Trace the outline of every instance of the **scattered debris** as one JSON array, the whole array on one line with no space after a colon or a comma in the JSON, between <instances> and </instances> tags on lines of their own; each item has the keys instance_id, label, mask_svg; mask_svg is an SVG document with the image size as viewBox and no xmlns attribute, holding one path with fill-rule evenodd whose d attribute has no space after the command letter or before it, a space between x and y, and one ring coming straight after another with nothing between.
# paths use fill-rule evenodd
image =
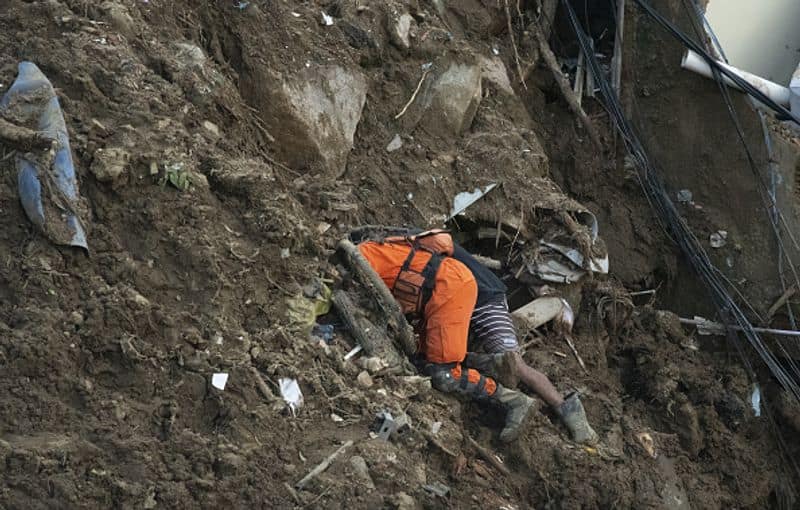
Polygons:
<instances>
[{"instance_id":1,"label":"scattered debris","mask_svg":"<svg viewBox=\"0 0 800 510\"><path fill-rule=\"evenodd\" d=\"M332 324L314 324L311 334L312 336L320 339L327 344L331 343L334 337L334 333L335 329Z\"/></svg>"},{"instance_id":2,"label":"scattered debris","mask_svg":"<svg viewBox=\"0 0 800 510\"><path fill-rule=\"evenodd\" d=\"M386 147L386 151L391 153L401 148L403 144L402 139L399 134L396 134Z\"/></svg>"},{"instance_id":3,"label":"scattered debris","mask_svg":"<svg viewBox=\"0 0 800 510\"><path fill-rule=\"evenodd\" d=\"M159 180L159 185L164 186L168 183L179 190L186 191L192 183L189 173L185 169L183 162L176 162L165 165L163 174Z\"/></svg>"},{"instance_id":4,"label":"scattered debris","mask_svg":"<svg viewBox=\"0 0 800 510\"><path fill-rule=\"evenodd\" d=\"M377 414L372 427L373 431L376 431L376 437L381 439L387 441L395 434L402 435L411 430L411 418L405 413L400 412L396 418L387 409Z\"/></svg>"},{"instance_id":5,"label":"scattered debris","mask_svg":"<svg viewBox=\"0 0 800 510\"><path fill-rule=\"evenodd\" d=\"M297 411L303 404L303 396L298 383L296 379L286 378L280 378L279 381L280 392L290 411L292 416L296 416Z\"/></svg>"},{"instance_id":6,"label":"scattered debris","mask_svg":"<svg viewBox=\"0 0 800 510\"><path fill-rule=\"evenodd\" d=\"M711 234L709 240L712 248L720 248L726 246L727 240L728 232L723 230L719 230Z\"/></svg>"},{"instance_id":7,"label":"scattered debris","mask_svg":"<svg viewBox=\"0 0 800 510\"><path fill-rule=\"evenodd\" d=\"M755 383L753 391L751 395L751 402L752 408L756 417L761 417L761 394L759 385Z\"/></svg>"},{"instance_id":8,"label":"scattered debris","mask_svg":"<svg viewBox=\"0 0 800 510\"><path fill-rule=\"evenodd\" d=\"M357 381L360 386L364 388L368 388L373 386L373 381L369 373L365 370L360 372L357 377Z\"/></svg>"},{"instance_id":9,"label":"scattered debris","mask_svg":"<svg viewBox=\"0 0 800 510\"><path fill-rule=\"evenodd\" d=\"M642 447L649 456L654 459L658 457L655 448L654 440L650 434L645 432L641 432L636 435L636 438L639 442Z\"/></svg>"},{"instance_id":10,"label":"scattered debris","mask_svg":"<svg viewBox=\"0 0 800 510\"><path fill-rule=\"evenodd\" d=\"M300 295L291 297L287 299L287 317L291 325L310 335L318 317L329 312L331 307L332 292L328 286L321 281L315 280L312 291L304 293Z\"/></svg>"},{"instance_id":11,"label":"scattered debris","mask_svg":"<svg viewBox=\"0 0 800 510\"><path fill-rule=\"evenodd\" d=\"M363 350L363 348L361 345L357 345L346 354L343 359L344 361L348 361L354 357L357 354Z\"/></svg>"},{"instance_id":12,"label":"scattered debris","mask_svg":"<svg viewBox=\"0 0 800 510\"><path fill-rule=\"evenodd\" d=\"M224 390L228 379L229 375L228 373L213 373L211 382L212 386L220 390Z\"/></svg>"},{"instance_id":13,"label":"scattered debris","mask_svg":"<svg viewBox=\"0 0 800 510\"><path fill-rule=\"evenodd\" d=\"M328 14L324 11L321 11L321 16L320 23L325 26L331 26L335 23L333 17Z\"/></svg>"},{"instance_id":14,"label":"scattered debris","mask_svg":"<svg viewBox=\"0 0 800 510\"><path fill-rule=\"evenodd\" d=\"M390 20L389 32L391 41L398 49L406 50L410 48L410 33L412 25L414 21L413 17L409 13L404 13L395 20Z\"/></svg>"},{"instance_id":15,"label":"scattered debris","mask_svg":"<svg viewBox=\"0 0 800 510\"><path fill-rule=\"evenodd\" d=\"M328 468L336 458L344 452L348 448L354 444L353 440L349 440L340 447L309 472L308 474L295 484L295 489L302 490L310 481Z\"/></svg>"},{"instance_id":16,"label":"scattered debris","mask_svg":"<svg viewBox=\"0 0 800 510\"><path fill-rule=\"evenodd\" d=\"M442 426L442 422L440 421L436 421L431 424L431 433L433 434L437 434L441 428Z\"/></svg>"},{"instance_id":17,"label":"scattered debris","mask_svg":"<svg viewBox=\"0 0 800 510\"><path fill-rule=\"evenodd\" d=\"M693 199L693 195L691 191L687 189L682 189L677 192L677 198L678 202L683 203L691 203Z\"/></svg>"},{"instance_id":18,"label":"scattered debris","mask_svg":"<svg viewBox=\"0 0 800 510\"><path fill-rule=\"evenodd\" d=\"M477 188L472 192L461 192L454 197L453 207L447 221L462 213L469 207L480 199L497 186L495 182L484 187L483 189Z\"/></svg>"},{"instance_id":19,"label":"scattered debris","mask_svg":"<svg viewBox=\"0 0 800 510\"><path fill-rule=\"evenodd\" d=\"M331 420L336 423L340 423L344 421L344 420L342 417L335 413L331 413L330 416Z\"/></svg>"},{"instance_id":20,"label":"scattered debris","mask_svg":"<svg viewBox=\"0 0 800 510\"><path fill-rule=\"evenodd\" d=\"M359 365L370 374L373 374L387 367L388 365L382 358L378 357L365 357L360 360Z\"/></svg>"},{"instance_id":21,"label":"scattered debris","mask_svg":"<svg viewBox=\"0 0 800 510\"><path fill-rule=\"evenodd\" d=\"M545 296L536 299L512 312L511 316L517 319L530 329L535 329L565 314L565 303L568 308L568 303L560 297L552 296ZM572 315L571 308L568 315Z\"/></svg>"},{"instance_id":22,"label":"scattered debris","mask_svg":"<svg viewBox=\"0 0 800 510\"><path fill-rule=\"evenodd\" d=\"M434 482L423 486L423 489L429 492L434 495L445 499L450 496L451 490L448 486L442 483L438 482Z\"/></svg>"}]
</instances>

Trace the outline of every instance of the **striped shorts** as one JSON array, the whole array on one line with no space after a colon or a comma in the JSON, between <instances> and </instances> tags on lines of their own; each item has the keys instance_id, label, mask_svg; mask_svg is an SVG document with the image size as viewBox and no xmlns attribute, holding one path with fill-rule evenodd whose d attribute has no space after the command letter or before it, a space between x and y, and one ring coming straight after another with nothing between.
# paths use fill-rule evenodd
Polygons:
<instances>
[{"instance_id":1,"label":"striped shorts","mask_svg":"<svg viewBox=\"0 0 800 510\"><path fill-rule=\"evenodd\" d=\"M516 332L511 318L505 296L498 296L487 303L474 309L470 321L470 336L468 350L472 352L496 353L519 350Z\"/></svg>"}]
</instances>

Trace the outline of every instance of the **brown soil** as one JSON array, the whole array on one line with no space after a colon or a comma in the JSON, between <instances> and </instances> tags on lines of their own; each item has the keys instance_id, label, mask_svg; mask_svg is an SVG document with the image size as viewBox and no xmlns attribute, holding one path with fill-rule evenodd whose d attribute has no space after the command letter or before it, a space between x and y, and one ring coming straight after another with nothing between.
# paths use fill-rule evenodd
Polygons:
<instances>
[{"instance_id":1,"label":"brown soil","mask_svg":"<svg viewBox=\"0 0 800 510\"><path fill-rule=\"evenodd\" d=\"M0 5L0 93L15 79L17 62L32 59L56 86L69 130L82 195L90 206L90 254L54 246L30 225L18 201L13 158L0 157L0 466L4 466L0 505L5 508L292 508L407 508L404 492L420 507L567 508L680 508L681 497L695 508L764 508L792 499L774 438L749 407L750 382L733 355L719 343L687 337L674 316L645 304L628 320L601 320L596 313L601 296L674 283L680 263L623 163L596 151L556 93L546 70L536 69L523 90L517 79L503 11L496 2L457 1L440 17L428 2L384 2L359 11L355 2L251 2L242 10L233 2L126 0L111 2L7 0ZM597 215L612 264L612 281L585 286L575 342L590 371L585 375L554 334L530 346L525 358L550 376L558 388L583 390L588 414L603 440L598 450L576 447L550 411L542 409L518 444L505 448L496 438L503 415L435 393L417 379L377 372L369 389L355 382L361 368L341 359L353 342L340 327L331 346L323 348L287 319L287 303L317 277L338 283L338 270L327 261L338 238L359 223L435 225L448 215L455 193L500 181L481 207L514 218L531 203L527 181L547 174ZM260 73L292 73L308 62L332 62L362 71L368 82L367 100L345 171L339 176L313 163L287 168L260 116L272 96L260 86ZM422 64L490 55L492 46L500 51L517 95L488 86L471 128L461 137L441 138L416 125L422 112L413 111L395 121L420 79ZM377 411L406 411L419 431L441 421L437 439L456 459L415 432L391 443L369 438L368 431ZM420 31L410 51L392 46L384 19L392 9L414 12ZM101 148L127 151L126 171L112 182L101 182L92 170ZM297 377L306 399L295 418L271 395L281 377ZM315 481L296 493L287 489L347 439L356 444ZM769 387L787 432L800 433L797 409L778 391ZM465 435L495 450L512 471L506 478L476 454ZM181 166L192 182L186 192L161 183L167 169ZM422 486L439 481L452 488L449 503L428 494ZM348 457L363 456L375 488L360 480ZM636 435L651 435L659 458L649 458ZM224 392L210 386L214 371L231 374ZM531 62L536 48L523 36L519 42L522 60ZM403 148L390 154L384 149L397 132L403 135ZM319 24L322 8L335 15L333 27ZM202 49L208 59L198 61L182 42Z\"/></svg>"}]
</instances>

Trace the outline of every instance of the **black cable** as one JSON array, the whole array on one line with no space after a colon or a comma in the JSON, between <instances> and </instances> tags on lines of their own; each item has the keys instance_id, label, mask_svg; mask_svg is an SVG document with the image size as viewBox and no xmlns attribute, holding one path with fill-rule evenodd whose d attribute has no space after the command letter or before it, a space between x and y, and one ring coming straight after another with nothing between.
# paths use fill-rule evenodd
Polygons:
<instances>
[{"instance_id":1,"label":"black cable","mask_svg":"<svg viewBox=\"0 0 800 510\"><path fill-rule=\"evenodd\" d=\"M643 0L634 0L647 14L687 47L704 58L710 67L716 70L725 76L742 90L750 95L780 115L788 119L792 120L800 125L800 118L784 107L778 104L755 87L735 73L721 65L703 48L684 34L673 24L654 9L648 3Z\"/></svg>"},{"instance_id":2,"label":"black cable","mask_svg":"<svg viewBox=\"0 0 800 510\"><path fill-rule=\"evenodd\" d=\"M594 74L606 107L623 139L630 155L637 169L637 176L647 199L659 219L704 282L719 313L725 323L738 325L751 346L767 366L776 379L796 400L800 401L800 386L788 373L754 330L751 323L732 297L718 275L718 271L676 208L659 177L633 127L625 116L618 98L600 69L599 64L590 48L588 38L581 28L574 10L567 0L562 1L586 59Z\"/></svg>"}]
</instances>

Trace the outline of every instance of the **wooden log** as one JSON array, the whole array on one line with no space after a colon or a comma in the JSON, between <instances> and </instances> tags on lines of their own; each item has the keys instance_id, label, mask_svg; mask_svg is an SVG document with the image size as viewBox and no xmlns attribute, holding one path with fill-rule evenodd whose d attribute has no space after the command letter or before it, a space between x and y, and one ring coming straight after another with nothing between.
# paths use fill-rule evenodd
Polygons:
<instances>
[{"instance_id":1,"label":"wooden log","mask_svg":"<svg viewBox=\"0 0 800 510\"><path fill-rule=\"evenodd\" d=\"M585 55L583 51L580 50L577 65L576 74L574 82L574 92L579 105L581 104L584 89L585 79Z\"/></svg>"},{"instance_id":2,"label":"wooden log","mask_svg":"<svg viewBox=\"0 0 800 510\"><path fill-rule=\"evenodd\" d=\"M578 102L568 80L561 71L560 66L556 57L549 45L541 30L537 25L533 25L532 27L538 42L542 56L545 62L550 69L558 85L563 96L567 102L570 108L579 119L586 130L589 136L596 146L602 150L603 146L599 136L594 126L581 106Z\"/></svg>"},{"instance_id":3,"label":"wooden log","mask_svg":"<svg viewBox=\"0 0 800 510\"><path fill-rule=\"evenodd\" d=\"M417 349L413 331L406 319L399 305L381 279L364 258L353 243L347 240L342 240L337 247L344 256L345 261L349 268L379 306L386 317L387 325L394 333L404 353L409 356L413 355Z\"/></svg>"},{"instance_id":4,"label":"wooden log","mask_svg":"<svg viewBox=\"0 0 800 510\"><path fill-rule=\"evenodd\" d=\"M344 290L336 290L332 297L332 303L340 317L358 344L362 347L364 352L370 356L376 355L377 346L382 342L377 337L379 333L378 327L360 314L356 306Z\"/></svg>"}]
</instances>

